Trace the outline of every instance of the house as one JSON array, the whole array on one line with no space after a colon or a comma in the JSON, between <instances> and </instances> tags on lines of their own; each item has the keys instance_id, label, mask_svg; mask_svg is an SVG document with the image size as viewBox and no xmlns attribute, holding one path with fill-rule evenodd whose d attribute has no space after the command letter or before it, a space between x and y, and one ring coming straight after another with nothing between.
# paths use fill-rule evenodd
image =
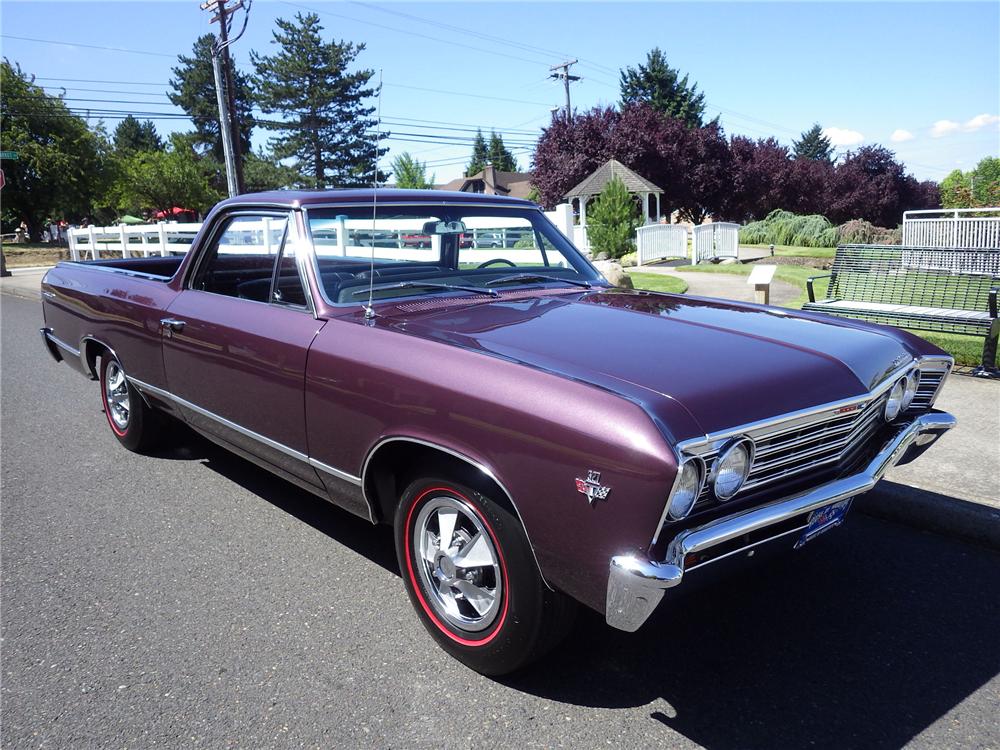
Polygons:
<instances>
[{"instance_id":1,"label":"house","mask_svg":"<svg viewBox=\"0 0 1000 750\"><path fill-rule=\"evenodd\" d=\"M481 172L470 176L458 178L443 185L437 185L435 189L508 196L527 199L531 190L532 172L504 172L496 170L493 166L486 166Z\"/></svg>"}]
</instances>

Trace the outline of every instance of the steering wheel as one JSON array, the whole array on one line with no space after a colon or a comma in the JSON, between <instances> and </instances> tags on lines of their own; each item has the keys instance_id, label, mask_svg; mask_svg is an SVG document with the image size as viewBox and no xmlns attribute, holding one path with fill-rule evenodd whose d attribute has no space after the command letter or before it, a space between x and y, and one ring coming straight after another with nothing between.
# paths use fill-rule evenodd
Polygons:
<instances>
[{"instance_id":1,"label":"steering wheel","mask_svg":"<svg viewBox=\"0 0 1000 750\"><path fill-rule=\"evenodd\" d=\"M494 264L502 263L515 268L518 266L513 262L505 258L495 258L484 262L477 266L477 269L482 269Z\"/></svg>"}]
</instances>

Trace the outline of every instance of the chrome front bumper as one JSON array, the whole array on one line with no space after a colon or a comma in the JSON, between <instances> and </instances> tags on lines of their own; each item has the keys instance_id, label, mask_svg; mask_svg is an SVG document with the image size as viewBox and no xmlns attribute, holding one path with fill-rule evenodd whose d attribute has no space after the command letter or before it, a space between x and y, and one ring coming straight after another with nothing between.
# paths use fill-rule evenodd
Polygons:
<instances>
[{"instance_id":1,"label":"chrome front bumper","mask_svg":"<svg viewBox=\"0 0 1000 750\"><path fill-rule=\"evenodd\" d=\"M632 555L618 556L611 558L606 605L606 618L609 625L630 632L638 630L662 599L666 589L680 584L686 572L801 530L798 526L759 539L706 562L688 566L688 557L726 543L871 490L890 467L912 460L957 423L955 418L947 413L933 411L919 416L898 431L860 473L829 482L814 489L716 520L680 533L670 542L664 562L657 562Z\"/></svg>"}]
</instances>

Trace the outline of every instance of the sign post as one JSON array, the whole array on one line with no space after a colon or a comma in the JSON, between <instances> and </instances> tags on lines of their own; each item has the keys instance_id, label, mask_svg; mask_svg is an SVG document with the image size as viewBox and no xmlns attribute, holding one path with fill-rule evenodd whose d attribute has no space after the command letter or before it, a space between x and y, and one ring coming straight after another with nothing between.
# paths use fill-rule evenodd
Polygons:
<instances>
[{"instance_id":1,"label":"sign post","mask_svg":"<svg viewBox=\"0 0 1000 750\"><path fill-rule=\"evenodd\" d=\"M770 285L777 268L775 265L755 265L747 279L747 284L754 286L756 303L765 305L769 304L769 297Z\"/></svg>"}]
</instances>

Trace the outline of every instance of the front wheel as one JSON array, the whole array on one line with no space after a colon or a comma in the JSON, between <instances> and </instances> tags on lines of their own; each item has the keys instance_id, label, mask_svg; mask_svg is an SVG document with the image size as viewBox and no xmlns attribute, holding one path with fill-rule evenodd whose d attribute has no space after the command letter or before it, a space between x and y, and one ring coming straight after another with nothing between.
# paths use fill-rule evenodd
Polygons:
<instances>
[{"instance_id":1,"label":"front wheel","mask_svg":"<svg viewBox=\"0 0 1000 750\"><path fill-rule=\"evenodd\" d=\"M571 625L576 605L563 595L549 590L541 579L526 537L517 517L502 504L473 489L449 480L426 478L415 481L405 490L395 518L397 553L407 591L422 623L444 650L474 670L487 675L501 675L521 668L544 654L561 639Z\"/></svg>"},{"instance_id":2,"label":"front wheel","mask_svg":"<svg viewBox=\"0 0 1000 750\"><path fill-rule=\"evenodd\" d=\"M127 378L121 363L113 355L107 354L101 358L101 371L100 375L103 407L108 423L116 439L126 448L135 452L143 452L155 446L161 424L157 414L148 406Z\"/></svg>"}]
</instances>

